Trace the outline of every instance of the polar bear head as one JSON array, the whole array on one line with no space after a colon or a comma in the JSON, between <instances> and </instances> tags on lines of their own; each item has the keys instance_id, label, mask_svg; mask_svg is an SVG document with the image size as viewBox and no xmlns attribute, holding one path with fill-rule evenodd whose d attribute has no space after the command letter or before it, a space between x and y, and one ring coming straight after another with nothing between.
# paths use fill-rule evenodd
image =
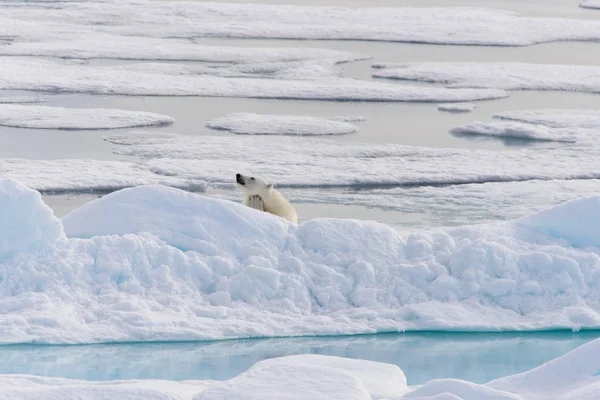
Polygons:
<instances>
[{"instance_id":1,"label":"polar bear head","mask_svg":"<svg viewBox=\"0 0 600 400\"><path fill-rule=\"evenodd\" d=\"M240 188L246 196L251 196L256 195L260 196L264 199L269 197L273 189L274 185L260 178L252 176L245 176L237 172L236 177L236 182Z\"/></svg>"}]
</instances>

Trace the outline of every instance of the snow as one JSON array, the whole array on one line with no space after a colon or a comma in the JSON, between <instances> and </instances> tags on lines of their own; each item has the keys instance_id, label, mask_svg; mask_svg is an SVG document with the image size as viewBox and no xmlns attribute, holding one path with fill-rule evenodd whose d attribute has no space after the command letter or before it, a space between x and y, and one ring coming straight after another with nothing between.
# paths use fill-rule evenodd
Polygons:
<instances>
[{"instance_id":1,"label":"snow","mask_svg":"<svg viewBox=\"0 0 600 400\"><path fill-rule=\"evenodd\" d=\"M168 38L224 37L231 38L355 40L386 41L417 43L522 46L548 42L572 40L581 41L594 41L600 39L600 22L558 18L533 18L502 10L460 7L441 7L437 8L401 7L357 8L278 5L179 2L175 4L168 2L130 0L119 2L101 2L66 3L54 8L34 6L6 8L3 13L3 28L0 32L16 36L19 42L56 40L62 37L89 37L97 33L126 36L150 36ZM31 20L37 22L37 31L33 28ZM119 48L119 41L115 41L115 47Z\"/></svg>"},{"instance_id":2,"label":"snow","mask_svg":"<svg viewBox=\"0 0 600 400\"><path fill-rule=\"evenodd\" d=\"M312 136L346 134L356 132L358 127L342 120L338 120L326 118L290 115L262 115L250 113L229 113L225 117L213 119L205 125L212 129L223 130L227 130L237 134L264 135L285 135Z\"/></svg>"},{"instance_id":3,"label":"snow","mask_svg":"<svg viewBox=\"0 0 600 400\"><path fill-rule=\"evenodd\" d=\"M9 57L0 59L0 69L11 72L0 76L0 89L31 90L46 92L65 92L118 95L243 97L252 98L332 100L363 101L468 101L507 97L506 91L494 89L453 89L406 86L379 82L348 79L307 80L228 78L212 76L178 75L135 71L121 66L93 66L65 64L47 60L26 59Z\"/></svg>"},{"instance_id":4,"label":"snow","mask_svg":"<svg viewBox=\"0 0 600 400\"><path fill-rule=\"evenodd\" d=\"M600 385L597 360L600 349L600 340L595 340L527 372L506 377L482 385L456 379L435 379L419 387L407 387L403 371L393 365L368 361L310 354L275 358L260 361L241 374L226 381L195 381L135 380L99 382L82 381L24 375L0 375L0 399L23 400L70 398L105 399L109 397L114 400L129 399L185 400L224 399L252 400L257 399L306 400L320 399L335 400L355 399L362 400L405 399L438 400L554 400L596 400Z\"/></svg>"},{"instance_id":5,"label":"snow","mask_svg":"<svg viewBox=\"0 0 600 400\"><path fill-rule=\"evenodd\" d=\"M126 128L148 126L159 126L171 124L175 121L169 116L149 112L137 111L130 111L115 109L88 109L22 105L0 105L0 125L5 126L25 128L79 130Z\"/></svg>"},{"instance_id":6,"label":"snow","mask_svg":"<svg viewBox=\"0 0 600 400\"><path fill-rule=\"evenodd\" d=\"M22 218L25 228L1 232L0 241L6 249L0 261L0 343L75 343L174 340L198 340L255 337L367 333L412 330L457 330L478 331L600 328L598 267L600 260L597 248L573 233L578 229L592 238L600 237L594 215L598 214L598 197L577 200L524 219L493 225L483 225L409 234L404 238L387 225L357 220L314 219L295 227L278 217L229 202L161 186L145 186L121 190L88 203L62 219L65 235L37 193L4 179L0 186L9 195L5 214ZM570 225L556 229L551 221L569 221ZM38 232L34 247L31 232ZM28 215L37 215L34 224Z\"/></svg>"},{"instance_id":7,"label":"snow","mask_svg":"<svg viewBox=\"0 0 600 400\"><path fill-rule=\"evenodd\" d=\"M180 135L148 136L143 133L116 135L105 139L117 145L113 150L117 154L142 157L144 166L154 173L189 180L202 180L214 185L232 187L232 177L236 172L256 174L274 182L281 187L330 187L381 187L494 182L507 182L540 179L600 179L596 159L600 150L594 146L574 146L545 149L524 149L512 151L488 151L484 150L423 148L388 144L383 145L355 142L340 142L318 138L241 136L236 138L211 136L193 137Z\"/></svg>"},{"instance_id":8,"label":"snow","mask_svg":"<svg viewBox=\"0 0 600 400\"><path fill-rule=\"evenodd\" d=\"M584 8L593 9L600 9L600 1L596 0L580 0L580 4L579 2L580 7Z\"/></svg>"},{"instance_id":9,"label":"snow","mask_svg":"<svg viewBox=\"0 0 600 400\"><path fill-rule=\"evenodd\" d=\"M577 141L578 131L573 129L565 128L552 128L542 125L538 125L516 122L499 122L495 121L487 123L478 121L473 122L452 128L450 132L455 134L478 135L525 139L547 141L568 142L573 143Z\"/></svg>"},{"instance_id":10,"label":"snow","mask_svg":"<svg viewBox=\"0 0 600 400\"><path fill-rule=\"evenodd\" d=\"M373 72L373 76L384 78L443 83L453 88L493 88L509 90L556 90L600 93L600 67L594 66L515 63L433 62L425 63L387 64L378 64L374 65L377 69Z\"/></svg>"},{"instance_id":11,"label":"snow","mask_svg":"<svg viewBox=\"0 0 600 400\"><path fill-rule=\"evenodd\" d=\"M442 111L455 112L468 112L473 111L476 107L476 105L472 103L451 103L449 104L441 104L438 106L438 110Z\"/></svg>"}]
</instances>

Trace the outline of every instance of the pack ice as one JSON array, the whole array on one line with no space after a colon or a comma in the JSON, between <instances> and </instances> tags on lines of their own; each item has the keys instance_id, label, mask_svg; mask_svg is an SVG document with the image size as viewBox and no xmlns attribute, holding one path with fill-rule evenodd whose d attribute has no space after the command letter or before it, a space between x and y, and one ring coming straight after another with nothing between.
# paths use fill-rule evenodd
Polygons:
<instances>
[{"instance_id":1,"label":"pack ice","mask_svg":"<svg viewBox=\"0 0 600 400\"><path fill-rule=\"evenodd\" d=\"M163 186L144 186L115 192L75 210L62 221L55 218L38 193L9 178L0 181L2 213L0 219L0 342L75 343L126 341L186 340L299 335L344 334L414 330L500 330L579 329L600 327L598 308L600 269L598 225L594 222L600 217L600 197L583 198L510 222L401 236L390 227L373 222L353 220L315 219L296 227L279 218L228 201L213 199Z\"/></svg>"}]
</instances>

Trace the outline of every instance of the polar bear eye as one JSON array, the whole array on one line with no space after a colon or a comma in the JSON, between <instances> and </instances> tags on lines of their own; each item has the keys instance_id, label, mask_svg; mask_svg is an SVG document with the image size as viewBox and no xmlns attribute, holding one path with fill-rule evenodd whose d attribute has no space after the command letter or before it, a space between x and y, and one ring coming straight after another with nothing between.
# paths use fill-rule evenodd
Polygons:
<instances>
[{"instance_id":1,"label":"polar bear eye","mask_svg":"<svg viewBox=\"0 0 600 400\"><path fill-rule=\"evenodd\" d=\"M253 177L249 178L253 181L256 179Z\"/></svg>"}]
</instances>

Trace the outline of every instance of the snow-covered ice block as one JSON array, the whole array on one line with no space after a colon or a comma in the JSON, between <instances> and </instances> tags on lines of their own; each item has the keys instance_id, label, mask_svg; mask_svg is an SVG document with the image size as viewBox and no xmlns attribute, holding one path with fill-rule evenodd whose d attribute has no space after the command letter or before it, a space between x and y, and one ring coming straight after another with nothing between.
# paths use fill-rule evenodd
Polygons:
<instances>
[{"instance_id":1,"label":"snow-covered ice block","mask_svg":"<svg viewBox=\"0 0 600 400\"><path fill-rule=\"evenodd\" d=\"M275 397L283 399L302 399L343 400L347 399L366 400L390 398L397 398L408 391L404 374L397 366L369 361L317 355L297 355L266 360L257 363L246 372L228 381L216 383L195 397L194 400L228 400L233 398L240 399L270 399Z\"/></svg>"},{"instance_id":2,"label":"snow-covered ice block","mask_svg":"<svg viewBox=\"0 0 600 400\"><path fill-rule=\"evenodd\" d=\"M486 123L486 122L475 121L470 123L451 128L450 132L456 134L491 136L509 138L527 139L545 141L569 142L572 143L577 142L578 136L586 134L579 130L571 128L553 128L542 125L538 125L518 122L502 122L494 121Z\"/></svg>"},{"instance_id":3,"label":"snow-covered ice block","mask_svg":"<svg viewBox=\"0 0 600 400\"><path fill-rule=\"evenodd\" d=\"M426 63L384 64L377 64L372 76L394 79L444 83L453 88L493 88L509 90L556 90L589 92L596 93L600 92L600 66L513 63L484 63L462 62L424 62Z\"/></svg>"},{"instance_id":4,"label":"snow-covered ice block","mask_svg":"<svg viewBox=\"0 0 600 400\"><path fill-rule=\"evenodd\" d=\"M0 105L0 125L5 126L25 128L77 130L110 129L168 125L175 121L169 116L148 112L138 111L130 111L115 109L87 109L39 106L5 105Z\"/></svg>"},{"instance_id":5,"label":"snow-covered ice block","mask_svg":"<svg viewBox=\"0 0 600 400\"><path fill-rule=\"evenodd\" d=\"M40 193L23 186L13 179L0 179L0 228L0 263L15 253L35 250L48 244L64 238L62 223L53 215L53 211L42 202Z\"/></svg>"},{"instance_id":6,"label":"snow-covered ice block","mask_svg":"<svg viewBox=\"0 0 600 400\"><path fill-rule=\"evenodd\" d=\"M473 111L476 107L476 105L472 103L450 103L448 104L442 104L438 105L438 110L442 111L453 112L468 112Z\"/></svg>"},{"instance_id":7,"label":"snow-covered ice block","mask_svg":"<svg viewBox=\"0 0 600 400\"><path fill-rule=\"evenodd\" d=\"M0 76L0 89L26 90L121 95L196 96L260 98L283 99L339 100L356 101L379 101L454 102L501 98L508 96L505 91L496 89L453 89L417 86L406 86L381 82L350 79L305 80L275 79L228 78L214 76L178 75L160 73L140 72L117 66L66 65L55 61L26 58L9 57L0 59L0 68L7 73Z\"/></svg>"},{"instance_id":8,"label":"snow-covered ice block","mask_svg":"<svg viewBox=\"0 0 600 400\"><path fill-rule=\"evenodd\" d=\"M311 136L345 134L352 133L358 130L357 126L339 119L291 115L264 115L249 113L232 113L221 118L217 118L208 122L206 126L212 129L223 130L227 130L239 134L262 135L284 135Z\"/></svg>"}]
</instances>

